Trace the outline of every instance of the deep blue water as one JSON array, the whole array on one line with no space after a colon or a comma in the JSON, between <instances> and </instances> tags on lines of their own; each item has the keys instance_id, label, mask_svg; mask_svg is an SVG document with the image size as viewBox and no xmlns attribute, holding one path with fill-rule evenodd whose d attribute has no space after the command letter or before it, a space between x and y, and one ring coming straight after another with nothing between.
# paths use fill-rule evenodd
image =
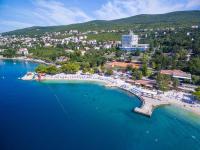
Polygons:
<instances>
[{"instance_id":1,"label":"deep blue water","mask_svg":"<svg viewBox=\"0 0 200 150\"><path fill-rule=\"evenodd\" d=\"M155 150L159 149L166 150L200 150L200 117L174 107L165 107L157 109L151 118L148 118L130 111L135 107L141 105L141 102L135 97L123 91L116 89L108 89L101 85L88 83L76 83L46 82L24 81L17 79L29 71L33 70L37 64L14 61L0 61L0 150L90 150L146 150L144 149Z\"/></svg>"}]
</instances>

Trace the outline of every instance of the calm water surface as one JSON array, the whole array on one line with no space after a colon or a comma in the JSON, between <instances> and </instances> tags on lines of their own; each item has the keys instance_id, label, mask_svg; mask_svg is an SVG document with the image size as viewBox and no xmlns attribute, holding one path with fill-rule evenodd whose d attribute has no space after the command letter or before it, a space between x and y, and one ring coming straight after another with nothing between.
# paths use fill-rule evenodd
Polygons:
<instances>
[{"instance_id":1,"label":"calm water surface","mask_svg":"<svg viewBox=\"0 0 200 150\"><path fill-rule=\"evenodd\" d=\"M200 117L188 112L179 109L175 107L165 107L157 109L151 119L131 112L133 108L141 105L141 102L135 97L117 89L108 89L101 85L88 83L74 83L48 82L22 81L17 79L29 71L33 70L37 64L33 63L26 63L23 61L0 61L0 146L0 150L86 150L148 150L156 150L160 149L165 150L200 150Z\"/></svg>"}]
</instances>

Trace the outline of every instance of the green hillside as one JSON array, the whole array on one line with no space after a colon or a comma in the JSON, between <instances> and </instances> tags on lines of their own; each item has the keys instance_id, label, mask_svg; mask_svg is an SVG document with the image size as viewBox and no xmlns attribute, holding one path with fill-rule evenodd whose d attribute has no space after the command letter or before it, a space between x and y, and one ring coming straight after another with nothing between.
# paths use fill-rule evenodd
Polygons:
<instances>
[{"instance_id":1,"label":"green hillside","mask_svg":"<svg viewBox=\"0 0 200 150\"><path fill-rule=\"evenodd\" d=\"M75 24L58 26L38 27L32 27L13 31L5 33L2 34L5 35L10 35L14 34L19 35L23 34L34 35L42 34L46 32L54 32L59 31L61 32L72 29L76 29L81 31L94 30L98 30L105 29L103 30L116 29L126 29L136 28L134 29L141 28L147 28L168 27L177 27L177 26L181 27L185 27L190 26L196 24L200 25L200 11L181 11L177 12L174 12L163 14L150 15L144 14L126 18L108 21L102 20L97 20L84 23Z\"/></svg>"}]
</instances>

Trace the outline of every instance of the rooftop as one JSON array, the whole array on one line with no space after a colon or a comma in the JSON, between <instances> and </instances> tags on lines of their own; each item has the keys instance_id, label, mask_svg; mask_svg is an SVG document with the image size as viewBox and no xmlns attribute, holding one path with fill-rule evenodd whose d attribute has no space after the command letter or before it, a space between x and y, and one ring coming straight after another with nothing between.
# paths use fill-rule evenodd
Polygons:
<instances>
[{"instance_id":1,"label":"rooftop","mask_svg":"<svg viewBox=\"0 0 200 150\"><path fill-rule=\"evenodd\" d=\"M161 70L160 73L162 74L169 75L175 78L180 78L191 79L191 74L189 74L180 70Z\"/></svg>"},{"instance_id":2,"label":"rooftop","mask_svg":"<svg viewBox=\"0 0 200 150\"><path fill-rule=\"evenodd\" d=\"M125 67L131 66L133 68L140 68L141 65L139 64L133 63L119 62L115 62L117 61L113 62L107 63L107 65L113 68L114 67L127 68Z\"/></svg>"}]
</instances>

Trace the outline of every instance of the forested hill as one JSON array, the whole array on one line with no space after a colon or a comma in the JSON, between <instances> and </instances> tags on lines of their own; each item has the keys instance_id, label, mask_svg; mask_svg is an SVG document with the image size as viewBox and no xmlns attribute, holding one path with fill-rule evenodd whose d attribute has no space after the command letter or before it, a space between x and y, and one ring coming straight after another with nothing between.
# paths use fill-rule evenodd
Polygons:
<instances>
[{"instance_id":1,"label":"forested hill","mask_svg":"<svg viewBox=\"0 0 200 150\"><path fill-rule=\"evenodd\" d=\"M103 30L114 29L122 29L141 28L147 28L168 27L185 27L193 25L200 25L200 10L195 10L197 11L181 11L168 13L164 14L160 14L152 15L144 14L126 18L108 21L102 20L97 20L84 23L75 24L58 26L36 27L38 26L17 30L9 32L3 33L3 35L13 35L11 34L20 35L33 35L42 34L46 32L56 32L60 31L60 32L72 29L76 29L81 31L94 30L98 30L105 29Z\"/></svg>"}]
</instances>

